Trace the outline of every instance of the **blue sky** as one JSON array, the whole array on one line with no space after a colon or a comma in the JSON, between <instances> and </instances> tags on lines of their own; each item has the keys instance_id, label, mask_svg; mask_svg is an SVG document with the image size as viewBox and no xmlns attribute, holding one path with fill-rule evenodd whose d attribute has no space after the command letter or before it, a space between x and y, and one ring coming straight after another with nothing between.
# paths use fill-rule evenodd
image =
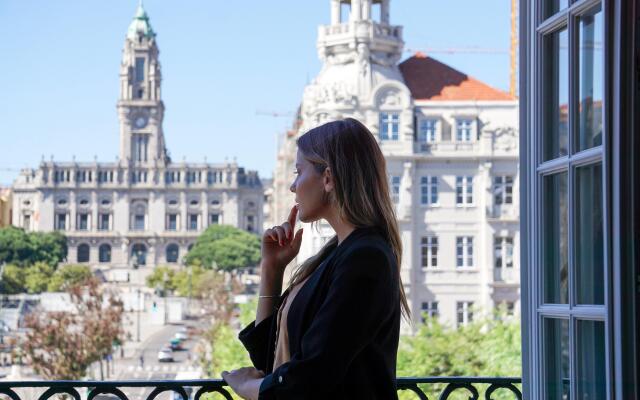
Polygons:
<instances>
[{"instance_id":1,"label":"blue sky","mask_svg":"<svg viewBox=\"0 0 640 400\"><path fill-rule=\"evenodd\" d=\"M239 165L258 170L261 176L270 178L275 163L276 137L291 125L291 119L257 115L257 111L292 112L297 108L305 85L321 69L315 46L318 25L329 23L329 0L248 0L242 1L198 0L187 1L145 0L145 6L157 35L163 74L163 98L166 108L164 127L167 145L174 160L202 161L219 162L236 157ZM0 0L0 184L9 185L23 166L37 167L42 155L61 161L70 161L74 155L78 161L113 161L118 153L119 134L116 110L119 66L125 34L136 7L136 0ZM434 57L495 87L507 90L509 78L510 0L391 0L391 23L404 26L405 49L477 47L504 50L493 54L459 54L431 53Z\"/></svg>"}]
</instances>

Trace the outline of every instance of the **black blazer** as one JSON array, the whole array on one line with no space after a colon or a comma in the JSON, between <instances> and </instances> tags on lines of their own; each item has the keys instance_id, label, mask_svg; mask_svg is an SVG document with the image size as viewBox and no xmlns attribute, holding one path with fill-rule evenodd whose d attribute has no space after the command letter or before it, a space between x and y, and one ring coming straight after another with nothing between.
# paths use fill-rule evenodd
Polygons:
<instances>
[{"instance_id":1,"label":"black blazer","mask_svg":"<svg viewBox=\"0 0 640 400\"><path fill-rule=\"evenodd\" d=\"M345 238L318 267L297 294L290 307L287 322L291 360L272 370L275 355L277 312L288 290L281 296L271 316L262 321L256 327L255 320L239 333L239 339L248 351L254 367L266 373L260 388L259 400L276 399L397 399L396 384L396 363L401 317L399 284L397 274L397 264L390 245L376 228L358 228Z\"/></svg>"}]
</instances>

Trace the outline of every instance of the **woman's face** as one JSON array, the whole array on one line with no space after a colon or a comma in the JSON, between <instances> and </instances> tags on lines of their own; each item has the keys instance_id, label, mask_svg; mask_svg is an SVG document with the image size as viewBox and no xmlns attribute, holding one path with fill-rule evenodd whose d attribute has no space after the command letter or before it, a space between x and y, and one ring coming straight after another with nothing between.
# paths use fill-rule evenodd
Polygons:
<instances>
[{"instance_id":1,"label":"woman's face","mask_svg":"<svg viewBox=\"0 0 640 400\"><path fill-rule=\"evenodd\" d=\"M302 152L298 149L296 158L295 173L296 177L290 188L291 191L296 194L296 202L298 205L298 217L303 222L311 222L323 218L327 209L327 205L324 201L326 183L323 174L317 172L313 164L306 160Z\"/></svg>"}]
</instances>

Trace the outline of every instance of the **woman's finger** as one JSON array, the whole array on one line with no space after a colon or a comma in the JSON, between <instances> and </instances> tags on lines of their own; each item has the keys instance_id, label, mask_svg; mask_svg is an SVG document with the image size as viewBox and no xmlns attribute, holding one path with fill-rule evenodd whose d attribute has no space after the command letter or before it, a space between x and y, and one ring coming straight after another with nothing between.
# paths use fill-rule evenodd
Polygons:
<instances>
[{"instance_id":1,"label":"woman's finger","mask_svg":"<svg viewBox=\"0 0 640 400\"><path fill-rule=\"evenodd\" d=\"M278 227L274 227L274 230L277 235L278 239L277 240L281 246L284 244L284 241L286 237L284 229L280 226L276 226Z\"/></svg>"},{"instance_id":2,"label":"woman's finger","mask_svg":"<svg viewBox=\"0 0 640 400\"><path fill-rule=\"evenodd\" d=\"M295 226L297 214L298 212L298 208L297 204L293 206L287 219L291 227Z\"/></svg>"},{"instance_id":3,"label":"woman's finger","mask_svg":"<svg viewBox=\"0 0 640 400\"><path fill-rule=\"evenodd\" d=\"M292 227L289 222L285 222L281 225L284 230L287 241L291 238L292 231Z\"/></svg>"},{"instance_id":4,"label":"woman's finger","mask_svg":"<svg viewBox=\"0 0 640 400\"><path fill-rule=\"evenodd\" d=\"M278 241L277 236L273 228L271 229L267 229L264 234L265 237L269 237L270 239L274 241Z\"/></svg>"}]
</instances>

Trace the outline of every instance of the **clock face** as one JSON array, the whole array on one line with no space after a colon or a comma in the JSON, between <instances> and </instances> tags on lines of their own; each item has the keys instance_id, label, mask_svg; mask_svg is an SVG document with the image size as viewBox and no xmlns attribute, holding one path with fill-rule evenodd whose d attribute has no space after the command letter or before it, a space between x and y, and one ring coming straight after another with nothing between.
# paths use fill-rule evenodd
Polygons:
<instances>
[{"instance_id":1,"label":"clock face","mask_svg":"<svg viewBox=\"0 0 640 400\"><path fill-rule=\"evenodd\" d=\"M147 124L147 118L144 116L139 116L135 118L134 123L135 127L139 129L144 128Z\"/></svg>"}]
</instances>

